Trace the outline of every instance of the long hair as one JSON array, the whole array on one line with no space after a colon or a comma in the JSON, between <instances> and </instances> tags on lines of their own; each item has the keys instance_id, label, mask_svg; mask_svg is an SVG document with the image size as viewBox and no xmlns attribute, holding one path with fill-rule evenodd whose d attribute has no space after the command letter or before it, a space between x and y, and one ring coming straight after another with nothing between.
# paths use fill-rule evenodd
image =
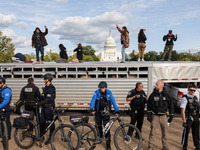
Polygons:
<instances>
[{"instance_id":1,"label":"long hair","mask_svg":"<svg viewBox=\"0 0 200 150\"><path fill-rule=\"evenodd\" d=\"M62 50L66 49L63 44L59 44L60 51L61 50Z\"/></svg>"},{"instance_id":2,"label":"long hair","mask_svg":"<svg viewBox=\"0 0 200 150\"><path fill-rule=\"evenodd\" d=\"M140 29L138 36L139 38L141 34L145 34L143 33L143 29Z\"/></svg>"},{"instance_id":3,"label":"long hair","mask_svg":"<svg viewBox=\"0 0 200 150\"><path fill-rule=\"evenodd\" d=\"M124 26L121 28L125 30L121 32L123 33L120 33L124 36L126 36L127 32L128 33L130 32L128 31L126 26Z\"/></svg>"}]
</instances>

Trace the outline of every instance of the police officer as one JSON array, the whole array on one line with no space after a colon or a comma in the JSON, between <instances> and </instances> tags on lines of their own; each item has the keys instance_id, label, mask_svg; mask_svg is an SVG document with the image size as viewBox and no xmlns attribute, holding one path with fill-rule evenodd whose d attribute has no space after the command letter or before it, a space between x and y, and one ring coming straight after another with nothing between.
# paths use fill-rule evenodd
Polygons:
<instances>
[{"instance_id":1,"label":"police officer","mask_svg":"<svg viewBox=\"0 0 200 150\"><path fill-rule=\"evenodd\" d=\"M104 126L109 122L110 118L111 107L111 103L112 103L115 110L116 115L118 115L118 112L119 110L116 104L115 99L112 93L108 88L107 90L107 84L105 81L101 81L98 86L99 89L95 91L95 92L92 98L90 105L90 110L94 116L95 113L95 122L97 123L100 135L101 138L103 133L102 130L102 120L104 125ZM111 148L110 144L111 140L110 131L106 134L107 141L106 139L106 146L107 150L111 150ZM95 112L96 110L96 114Z\"/></svg>"},{"instance_id":2,"label":"police officer","mask_svg":"<svg viewBox=\"0 0 200 150\"><path fill-rule=\"evenodd\" d=\"M9 103L11 102L12 96L12 92L10 88L6 85L6 81L4 77L0 77L0 95L1 93L0 102L0 109L5 108L4 116L6 119L7 128L8 132L8 139L11 139L11 128L10 115L10 111L11 111Z\"/></svg>"},{"instance_id":3,"label":"police officer","mask_svg":"<svg viewBox=\"0 0 200 150\"><path fill-rule=\"evenodd\" d=\"M23 102L25 105L25 110L34 111L35 113L35 109L32 107L36 104L35 103L41 100L41 95L39 89L34 83L34 79L31 77L29 77L28 80L28 84L22 88L20 96L20 98Z\"/></svg>"},{"instance_id":4,"label":"police officer","mask_svg":"<svg viewBox=\"0 0 200 150\"><path fill-rule=\"evenodd\" d=\"M173 119L173 112L174 108L173 107L173 103L171 98L168 94L168 93L164 87L164 84L162 80L160 80L156 82L156 86L154 90L148 99L147 104L147 118L150 123L151 121L151 128L149 137L148 150L150 150L153 148L154 144L154 139L156 135L156 128L161 127L162 135L162 143L163 149L161 150L169 150L168 145L167 139L168 125ZM169 118L167 121L167 111L169 108Z\"/></svg>"},{"instance_id":5,"label":"police officer","mask_svg":"<svg viewBox=\"0 0 200 150\"><path fill-rule=\"evenodd\" d=\"M195 150L199 150L199 114L199 102L198 98L194 94L196 90L196 88L194 85L190 85L188 88L188 92L187 95L183 95L183 97L181 100L181 107L180 105L181 110L181 114L183 122L184 131L183 132L183 136L182 140L183 150L187 150L188 140L188 135L190 131L190 128L192 128L192 132L194 145L196 148Z\"/></svg>"},{"instance_id":6,"label":"police officer","mask_svg":"<svg viewBox=\"0 0 200 150\"><path fill-rule=\"evenodd\" d=\"M48 73L43 76L44 80L45 86L43 89L42 97L42 101L39 102L38 105L42 106L40 121L40 132L41 134L43 130L44 131L46 125L50 123L53 120L54 114L55 101L54 101L56 97L56 90L54 86L52 84L53 77L52 74ZM50 128L50 134L49 138L45 143L46 145L50 143L50 138L55 128L55 124L53 122L53 124Z\"/></svg>"},{"instance_id":7,"label":"police officer","mask_svg":"<svg viewBox=\"0 0 200 150\"><path fill-rule=\"evenodd\" d=\"M144 114L144 109L146 101L147 96L146 95L144 91L143 90L143 84L141 82L137 82L136 84L136 88L131 90L132 91L129 91L127 96L126 101L130 102L131 112L131 120L130 124L136 125L135 124L137 120L137 127L140 131L141 133L142 124L143 126ZM128 131L128 135L132 136L133 132L132 128L131 127ZM139 139L139 135L137 134L136 133L135 138Z\"/></svg>"}]
</instances>

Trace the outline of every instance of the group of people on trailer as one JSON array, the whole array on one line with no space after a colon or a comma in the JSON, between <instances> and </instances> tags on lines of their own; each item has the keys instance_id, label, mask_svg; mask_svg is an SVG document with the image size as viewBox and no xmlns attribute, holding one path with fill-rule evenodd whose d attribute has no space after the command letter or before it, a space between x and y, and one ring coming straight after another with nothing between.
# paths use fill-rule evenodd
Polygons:
<instances>
[{"instance_id":1,"label":"group of people on trailer","mask_svg":"<svg viewBox=\"0 0 200 150\"><path fill-rule=\"evenodd\" d=\"M144 87L142 82L137 82L135 88L128 92L126 99L126 101L130 102L131 114L131 120L130 124L134 125L137 121L137 127L141 133L144 117L144 109L147 102L147 119L151 124L151 128L149 136L148 148L149 150L153 149L155 142L156 129L160 124L162 132L162 142L163 150L169 150L167 134L169 126L167 124L173 121L174 104L169 92L165 89L163 80L158 80L156 84L154 91L150 95L148 99L143 89ZM48 73L43 76L45 85L43 89L43 93L41 95L38 87L34 83L34 79L31 77L28 78L28 84L21 89L20 98L24 103L25 109L36 112L34 105L38 105L42 107L40 118L40 130L43 131L46 125L53 120L55 104L56 93L56 89L52 83L53 75ZM195 150L199 150L199 110L200 102L195 94L196 88L193 84L188 87L188 93L184 95L181 101L181 115L182 117L184 130L182 140L183 150L187 150L188 140L188 135L191 127L192 128L193 142L194 142ZM98 126L101 138L103 133L101 124L105 125L110 119L111 105L112 104L115 110L115 113L118 117L119 110L114 97L111 91L107 88L108 86L105 81L101 81L98 85L99 89L95 91L91 100L90 106L90 110L93 115L95 115L95 121ZM0 109L5 108L4 116L6 119L8 134L9 139L11 139L11 132L10 111L11 111L9 103L11 102L12 92L10 88L6 85L6 81L4 77L0 77L0 88L1 90ZM111 149L110 141L111 143L110 130L106 135L106 149L109 150ZM55 125L53 124L50 129L50 134L48 139L45 144L49 144L51 135L55 128ZM127 134L131 137L133 137L133 129L129 128ZM139 139L139 135L137 133L133 138ZM167 112L169 109L169 114L167 117Z\"/></svg>"},{"instance_id":2,"label":"group of people on trailer","mask_svg":"<svg viewBox=\"0 0 200 150\"><path fill-rule=\"evenodd\" d=\"M45 32L43 32L37 27L33 33L32 38L32 47L35 48L36 52L36 56L37 62L35 63L40 63L39 58L39 51L41 54L41 63L45 62L44 61L44 46L48 45L45 37L48 33L48 30L46 26L45 27ZM122 27L122 29L119 28L117 24L116 26L118 30L121 34L121 38L122 50L121 48L122 59L121 63L124 63L126 57L130 62L131 57L125 52L125 49L129 47L130 42L129 37L129 32L126 26ZM163 36L163 41L167 41L166 42L163 55L161 61L164 61L165 56L168 50L169 52L168 61L170 61L174 43L175 42L172 42L177 40L177 36L173 35L172 30L171 31L170 29L168 34ZM144 32L146 31L146 29L142 29L139 31L138 38L138 47L139 53L138 62L141 62L139 61L145 62L144 57L144 52L146 47L145 43L146 43L147 38ZM55 62L68 62L68 58L67 51L63 44L61 44L59 45L60 53L60 59L59 59ZM81 63L83 59L83 48L81 44L82 43L79 43L77 48L73 51L76 52L77 52L77 59L72 59L72 62L76 63L79 62Z\"/></svg>"}]
</instances>

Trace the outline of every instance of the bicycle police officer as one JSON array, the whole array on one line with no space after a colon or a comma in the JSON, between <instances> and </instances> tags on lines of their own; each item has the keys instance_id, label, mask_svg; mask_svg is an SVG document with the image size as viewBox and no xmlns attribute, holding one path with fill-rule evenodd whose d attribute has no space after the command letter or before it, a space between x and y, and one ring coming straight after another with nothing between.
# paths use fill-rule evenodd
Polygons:
<instances>
[{"instance_id":1,"label":"bicycle police officer","mask_svg":"<svg viewBox=\"0 0 200 150\"><path fill-rule=\"evenodd\" d=\"M190 130L190 128L192 128L192 132L194 145L196 148L195 150L199 150L199 114L199 102L198 98L194 94L196 90L196 88L194 85L190 85L188 88L188 92L187 95L183 95L183 97L181 100L181 107L180 105L181 110L181 114L183 122L183 126L184 128L182 140L183 150L187 150L188 141L188 137Z\"/></svg>"},{"instance_id":2,"label":"bicycle police officer","mask_svg":"<svg viewBox=\"0 0 200 150\"><path fill-rule=\"evenodd\" d=\"M20 98L23 102L25 105L25 110L33 111L36 112L34 107L33 109L33 105L34 106L36 102L41 101L41 95L38 87L34 84L34 80L33 77L29 77L28 80L28 84L22 88L20 96Z\"/></svg>"},{"instance_id":3,"label":"bicycle police officer","mask_svg":"<svg viewBox=\"0 0 200 150\"><path fill-rule=\"evenodd\" d=\"M0 101L0 109L5 108L5 111L4 116L6 119L7 128L8 132L8 139L11 139L11 128L10 115L10 111L11 111L9 103L11 102L12 96L12 92L10 88L6 85L6 81L4 77L0 77L0 90L1 94Z\"/></svg>"},{"instance_id":4,"label":"bicycle police officer","mask_svg":"<svg viewBox=\"0 0 200 150\"><path fill-rule=\"evenodd\" d=\"M164 87L164 82L161 80L160 80L156 82L156 86L154 90L148 99L147 104L147 119L150 123L151 121L151 128L149 137L148 150L150 150L153 148L154 144L154 140L156 133L156 128L160 125L162 133L162 142L163 146L162 150L169 150L168 145L167 139L168 125L173 119L173 103L172 99ZM169 118L167 121L167 111L169 108Z\"/></svg>"},{"instance_id":5,"label":"bicycle police officer","mask_svg":"<svg viewBox=\"0 0 200 150\"><path fill-rule=\"evenodd\" d=\"M53 77L52 74L48 73L43 76L44 80L45 86L43 89L42 97L42 101L38 102L38 105L42 106L42 108L40 120L40 133L44 130L46 125L52 121L53 121L54 114L55 102L56 94L56 90L54 86L52 84ZM53 124L50 128L50 134L49 139L45 142L45 146L46 145L50 143L50 138L55 128L55 124L53 122Z\"/></svg>"},{"instance_id":6,"label":"bicycle police officer","mask_svg":"<svg viewBox=\"0 0 200 150\"><path fill-rule=\"evenodd\" d=\"M112 93L108 88L107 90L107 84L105 81L101 81L98 86L99 89L95 91L90 104L90 109L93 115L95 114L95 121L98 126L99 131L100 135L101 138L103 133L102 128L102 120L104 125L105 126L108 121L109 123L110 117L111 107L111 103L112 103L115 110L116 115L118 115L118 112L119 110L116 104L115 99ZM106 141L106 146L107 150L111 150L111 148L110 144L111 140L110 131L108 131L108 132L106 135L107 140ZM96 114L95 112L96 110Z\"/></svg>"},{"instance_id":7,"label":"bicycle police officer","mask_svg":"<svg viewBox=\"0 0 200 150\"><path fill-rule=\"evenodd\" d=\"M143 126L144 114L144 109L147 97L144 91L143 90L143 84L141 82L137 82L136 84L136 88L131 90L132 91L129 91L127 96L126 101L128 101L130 102L131 112L131 120L130 124L136 125L135 124L137 120L137 127L140 131L141 133L142 124ZM131 127L128 131L128 135L132 136L133 132L132 128ZM139 134L138 136L136 133L135 138L139 139Z\"/></svg>"}]
</instances>

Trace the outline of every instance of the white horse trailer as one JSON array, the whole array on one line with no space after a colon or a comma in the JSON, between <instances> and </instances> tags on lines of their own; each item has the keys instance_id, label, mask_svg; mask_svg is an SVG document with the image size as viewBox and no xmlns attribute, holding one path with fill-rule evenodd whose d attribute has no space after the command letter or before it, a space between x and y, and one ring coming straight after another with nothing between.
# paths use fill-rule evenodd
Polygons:
<instances>
[{"instance_id":1,"label":"white horse trailer","mask_svg":"<svg viewBox=\"0 0 200 150\"><path fill-rule=\"evenodd\" d=\"M130 62L123 63L115 62L85 62L83 63L46 63L42 64L20 63L14 63L0 64L0 75L6 78L6 84L11 88L13 93L12 98L12 102L11 106L19 111L23 108L21 101L19 101L20 92L23 86L27 85L27 80L30 76L34 77L35 83L39 88L42 93L42 87L44 87L44 82L41 76L46 73L50 73L54 75L53 84L56 88L56 99L55 101L56 105L61 105L64 107L69 107L70 110L89 109L90 102L94 92L98 87L98 83L101 81L106 81L108 84L108 88L112 91L119 109L125 108L123 107L130 104L126 101L127 92L134 88L137 82L142 82L144 85L144 90L149 96L153 89L153 88L157 80L162 80L167 83L192 82L199 82L199 76L200 66L198 62L144 62L146 63ZM178 94L174 93L174 97L176 98Z\"/></svg>"}]
</instances>

